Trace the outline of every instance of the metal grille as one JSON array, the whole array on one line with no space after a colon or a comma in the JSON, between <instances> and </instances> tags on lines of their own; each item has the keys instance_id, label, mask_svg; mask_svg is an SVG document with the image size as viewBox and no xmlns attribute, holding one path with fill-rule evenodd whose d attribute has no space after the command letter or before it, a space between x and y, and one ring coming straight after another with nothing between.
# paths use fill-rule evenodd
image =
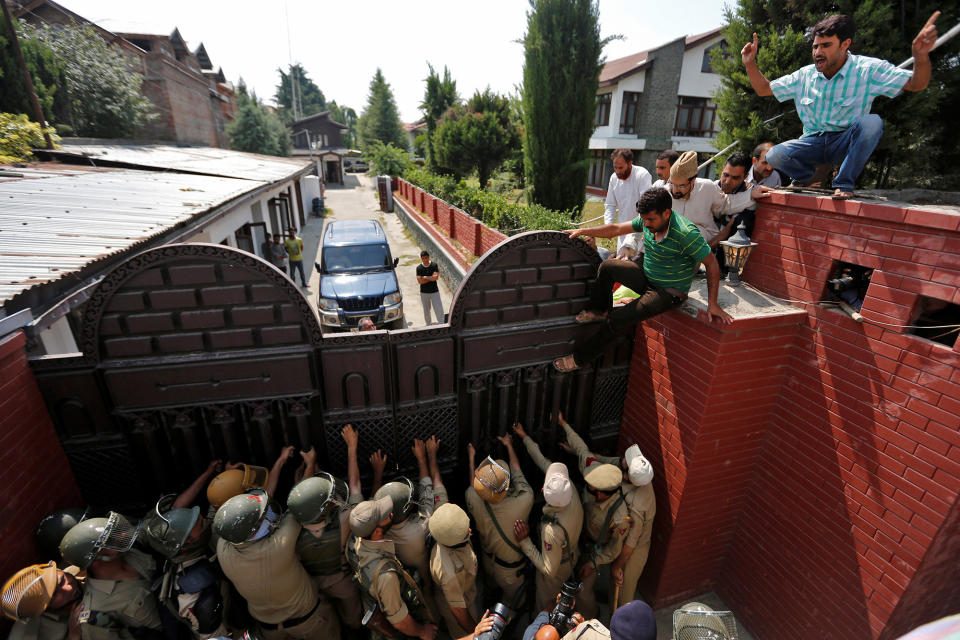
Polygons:
<instances>
[{"instance_id":1,"label":"metal grille","mask_svg":"<svg viewBox=\"0 0 960 640\"><path fill-rule=\"evenodd\" d=\"M397 461L401 474L416 468L416 461L410 448L415 438L426 438L434 434L439 441L438 462L442 471L455 465L458 449L459 426L457 420L457 408L452 402L449 406L411 413L397 415Z\"/></svg>"},{"instance_id":2,"label":"metal grille","mask_svg":"<svg viewBox=\"0 0 960 640\"><path fill-rule=\"evenodd\" d=\"M344 310L352 312L361 311L373 311L378 309L382 305L383 295L375 296L361 296L346 298L339 300L339 304Z\"/></svg>"},{"instance_id":3,"label":"metal grille","mask_svg":"<svg viewBox=\"0 0 960 640\"><path fill-rule=\"evenodd\" d=\"M96 507L108 507L124 510L131 507L139 508L142 504L144 492L139 480L140 475L135 466L134 456L124 441L101 441L82 445L65 446L65 452L87 504Z\"/></svg>"},{"instance_id":4,"label":"metal grille","mask_svg":"<svg viewBox=\"0 0 960 640\"><path fill-rule=\"evenodd\" d=\"M362 476L370 476L369 456L380 448L388 457L385 475L389 477L396 464L397 458L395 447L395 433L392 415L387 414L373 419L345 419L325 421L325 441L330 469L322 469L340 477L346 477L347 467L347 450L341 434L342 428L347 424L351 424L357 429L359 438L358 453L358 460Z\"/></svg>"},{"instance_id":5,"label":"metal grille","mask_svg":"<svg viewBox=\"0 0 960 640\"><path fill-rule=\"evenodd\" d=\"M618 425L621 419L628 379L628 371L621 374L614 374L603 376L598 376L595 381L593 400L590 414L594 425L601 428L612 423Z\"/></svg>"},{"instance_id":6,"label":"metal grille","mask_svg":"<svg viewBox=\"0 0 960 640\"><path fill-rule=\"evenodd\" d=\"M673 612L674 640L738 640L737 629L734 615L728 611L695 611L679 609Z\"/></svg>"}]
</instances>

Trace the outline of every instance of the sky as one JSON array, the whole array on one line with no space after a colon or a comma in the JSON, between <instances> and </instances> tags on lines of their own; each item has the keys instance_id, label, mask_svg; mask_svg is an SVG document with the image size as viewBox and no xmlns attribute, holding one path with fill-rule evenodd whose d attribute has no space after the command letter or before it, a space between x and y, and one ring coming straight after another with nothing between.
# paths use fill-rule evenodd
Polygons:
<instances>
[{"instance_id":1,"label":"sky","mask_svg":"<svg viewBox=\"0 0 960 640\"><path fill-rule=\"evenodd\" d=\"M498 93L510 93L522 82L523 48L519 41L525 33L528 3L522 0L487 0L481 4L456 0L369 0L331 3L325 0L166 0L162 3L125 0L57 0L61 5L110 31L170 34L176 26L192 50L202 41L215 67L221 67L227 79L235 84L241 77L265 102L271 103L279 80L278 68L299 61L327 99L354 108L359 115L366 104L371 79L379 66L393 89L402 122L413 122L421 117L418 107L423 97L428 62L440 71L447 65L463 99L488 86ZM602 36L623 35L603 50L607 60L629 55L685 35L700 33L722 25L724 0L677 0L668 7L645 0L599 0Z\"/></svg>"}]
</instances>

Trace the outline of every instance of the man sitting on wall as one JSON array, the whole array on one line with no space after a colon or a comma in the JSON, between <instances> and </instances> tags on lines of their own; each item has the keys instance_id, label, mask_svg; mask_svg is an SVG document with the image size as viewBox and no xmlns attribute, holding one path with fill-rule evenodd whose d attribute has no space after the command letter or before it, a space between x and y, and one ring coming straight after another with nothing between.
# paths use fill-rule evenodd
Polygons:
<instances>
[{"instance_id":1,"label":"man sitting on wall","mask_svg":"<svg viewBox=\"0 0 960 640\"><path fill-rule=\"evenodd\" d=\"M603 320L605 326L571 354L554 361L555 368L562 372L572 371L588 364L599 355L618 330L679 306L686 298L693 276L702 262L706 267L708 287L708 315L724 324L732 324L732 318L721 309L717 301L720 273L716 259L696 226L673 210L670 194L664 188L651 188L643 194L638 205L638 216L632 222L565 231L572 239L584 235L596 237L612 237L632 231L643 231L646 250L645 259L636 261L609 259L600 265L588 308L575 317L579 324ZM612 310L613 282L619 282L641 296Z\"/></svg>"},{"instance_id":2,"label":"man sitting on wall","mask_svg":"<svg viewBox=\"0 0 960 640\"><path fill-rule=\"evenodd\" d=\"M872 102L878 96L894 97L904 90L915 92L927 88L931 73L929 54L938 36L934 23L941 12L936 11L912 42L913 72L899 69L887 61L849 53L855 30L854 21L847 15L831 15L814 26L812 52L814 63L771 82L760 71L756 63L758 34L742 48L741 56L753 88L759 96L774 96L780 103L793 99L804 130L801 138L776 145L767 154L767 161L774 167L787 173L797 185L811 181L816 165L840 163L840 169L833 181L834 198L847 199L853 196L854 185L882 135L883 125L880 116L870 113Z\"/></svg>"}]
</instances>

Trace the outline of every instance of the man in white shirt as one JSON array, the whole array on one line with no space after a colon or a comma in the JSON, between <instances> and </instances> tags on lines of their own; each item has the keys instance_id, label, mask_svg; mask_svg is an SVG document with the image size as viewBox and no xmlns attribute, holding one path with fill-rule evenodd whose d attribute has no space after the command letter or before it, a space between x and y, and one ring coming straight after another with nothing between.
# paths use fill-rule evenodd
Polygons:
<instances>
[{"instance_id":1,"label":"man in white shirt","mask_svg":"<svg viewBox=\"0 0 960 640\"><path fill-rule=\"evenodd\" d=\"M746 180L748 183L755 184L771 188L777 188L781 186L781 176L766 160L767 152L774 146L774 142L765 142L758 145L754 150L752 156L752 166L749 171Z\"/></svg>"},{"instance_id":2,"label":"man in white shirt","mask_svg":"<svg viewBox=\"0 0 960 640\"><path fill-rule=\"evenodd\" d=\"M667 149L662 151L657 155L655 163L655 171L658 179L654 182L653 187L662 187L666 188L666 184L669 179L670 169L680 156L679 152L673 149Z\"/></svg>"},{"instance_id":3,"label":"man in white shirt","mask_svg":"<svg viewBox=\"0 0 960 640\"><path fill-rule=\"evenodd\" d=\"M629 222L636 218L637 212L636 206L643 192L650 188L652 181L650 173L644 168L633 165L633 152L628 149L616 149L611 155L614 173L610 178L605 203L604 220L605 224ZM617 243L618 255L621 255L621 249L632 234L626 234L618 237ZM634 250L642 250L637 247L637 243L630 243Z\"/></svg>"},{"instance_id":4,"label":"man in white shirt","mask_svg":"<svg viewBox=\"0 0 960 640\"><path fill-rule=\"evenodd\" d=\"M741 193L725 194L715 182L707 179L697 178L698 168L696 152L686 151L671 168L668 185L673 201L673 210L695 224L711 249L715 249L720 242L719 229L715 217L736 214L751 206L754 201L767 196L767 187L755 186Z\"/></svg>"}]
</instances>

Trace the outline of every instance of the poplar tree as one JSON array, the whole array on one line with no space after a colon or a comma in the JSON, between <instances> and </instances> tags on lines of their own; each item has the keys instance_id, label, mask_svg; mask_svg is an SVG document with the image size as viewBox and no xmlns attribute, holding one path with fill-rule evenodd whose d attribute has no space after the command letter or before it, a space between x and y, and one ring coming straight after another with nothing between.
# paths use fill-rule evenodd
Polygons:
<instances>
[{"instance_id":1,"label":"poplar tree","mask_svg":"<svg viewBox=\"0 0 960 640\"><path fill-rule=\"evenodd\" d=\"M531 0L527 18L527 31L523 40L525 51L523 101L525 138L524 163L532 201L551 209L580 211L584 205L589 159L589 139L592 133L599 75L603 65L602 50L607 41L600 36L598 3L593 0Z\"/></svg>"},{"instance_id":2,"label":"poplar tree","mask_svg":"<svg viewBox=\"0 0 960 640\"><path fill-rule=\"evenodd\" d=\"M367 104L359 119L359 135L362 148L366 147L375 141L379 141L385 145L391 144L402 149L408 149L408 138L400 123L397 106L390 86L386 81L379 67L370 83L370 91Z\"/></svg>"}]
</instances>

